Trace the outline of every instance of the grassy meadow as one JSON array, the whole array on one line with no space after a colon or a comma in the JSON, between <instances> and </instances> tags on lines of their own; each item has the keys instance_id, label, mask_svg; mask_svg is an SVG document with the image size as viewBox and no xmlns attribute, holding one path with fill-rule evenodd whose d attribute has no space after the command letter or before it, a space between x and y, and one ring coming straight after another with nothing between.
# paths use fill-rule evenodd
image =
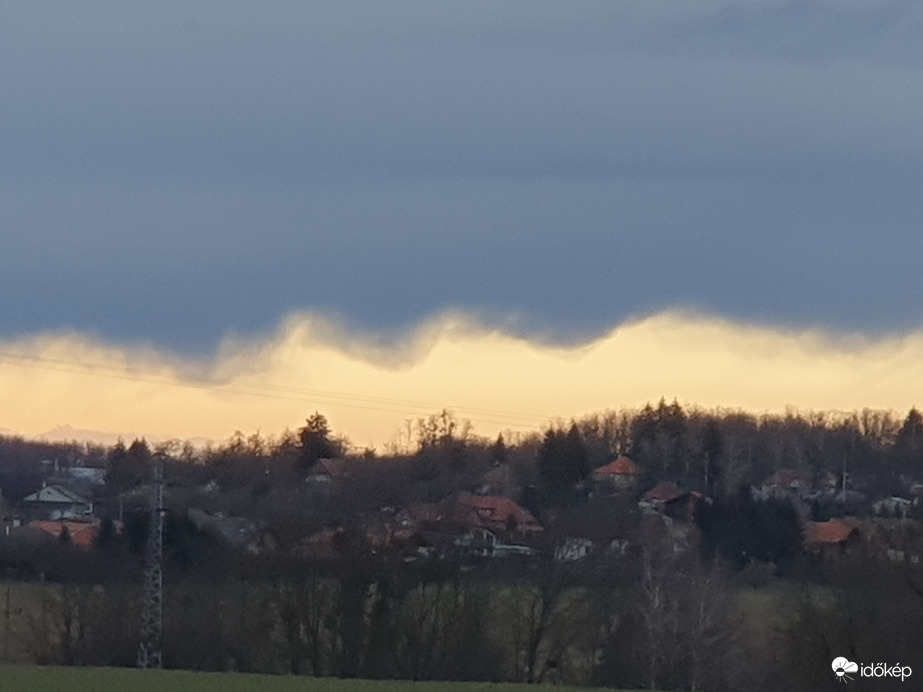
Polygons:
<instances>
[{"instance_id":1,"label":"grassy meadow","mask_svg":"<svg viewBox=\"0 0 923 692\"><path fill-rule=\"evenodd\" d=\"M46 667L8 665L0 667L0 690L13 690L20 692L121 692L128 690L135 692L300 692L509 692L535 690L535 685L509 684L392 681L346 680L321 678L179 671L147 671L119 668ZM554 687L562 692L593 692L587 688Z\"/></svg>"}]
</instances>

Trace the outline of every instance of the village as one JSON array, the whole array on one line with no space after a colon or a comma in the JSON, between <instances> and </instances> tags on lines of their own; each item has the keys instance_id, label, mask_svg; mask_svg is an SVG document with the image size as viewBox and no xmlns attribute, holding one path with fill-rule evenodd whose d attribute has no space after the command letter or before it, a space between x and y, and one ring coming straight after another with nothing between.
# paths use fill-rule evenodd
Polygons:
<instances>
[{"instance_id":1,"label":"village","mask_svg":"<svg viewBox=\"0 0 923 692\"><path fill-rule=\"evenodd\" d=\"M7 661L131 667L136 664L149 601L161 612L163 665L179 668L320 676L525 682L686 690L708 680L708 689L754 689L782 666L796 690L818 685L816 659L828 649L864 651L867 659L913 643L923 620L923 484L920 479L923 419L915 409L904 417L865 411L850 419L834 416L761 417L690 410L662 400L659 404L552 425L539 434L482 439L446 410L419 421L413 448L382 453L352 447L316 412L299 430L276 439L241 434L202 451L183 444L153 445L141 439L106 447L0 438L0 574L6 589ZM865 629L843 626L846 615L871 624Z\"/></svg>"},{"instance_id":2,"label":"village","mask_svg":"<svg viewBox=\"0 0 923 692\"><path fill-rule=\"evenodd\" d=\"M354 515L327 517L327 524L287 548L296 556L318 560L335 560L345 537L358 531L369 551L392 553L407 562L428 559L496 560L549 558L567 563L622 556L636 547L644 533L642 525L658 526L669 534L675 551L692 550L699 545L696 509L712 504L712 497L665 480L643 488L641 469L625 454L593 470L584 482L586 500L578 506L552 510L541 522L520 504L524 485L510 465L497 463L479 478L476 487L454 491L438 501L383 506ZM923 482L907 481L904 494L876 498L844 486L846 479L825 471L818 477L792 469L780 469L747 490L754 503L777 501L789 503L800 519L803 554L830 558L855 552L894 562L918 563L923 552L923 525L919 521ZM106 491L106 468L84 466L80 460L65 468L56 460L41 460L41 487L13 503L3 500L3 545L39 546L50 538L68 541L79 549L90 550L97 544L104 521L118 534L123 530L125 511L143 512L150 497L150 484L140 484L114 497ZM185 516L196 530L225 549L256 555L282 550L283 543L266 522L253 517L208 510L222 491L218 482L211 477L197 487L168 486L166 507ZM329 505L350 492L353 468L368 464L346 458L321 458L303 475L301 492L317 504ZM858 478L853 487L863 487Z\"/></svg>"}]
</instances>

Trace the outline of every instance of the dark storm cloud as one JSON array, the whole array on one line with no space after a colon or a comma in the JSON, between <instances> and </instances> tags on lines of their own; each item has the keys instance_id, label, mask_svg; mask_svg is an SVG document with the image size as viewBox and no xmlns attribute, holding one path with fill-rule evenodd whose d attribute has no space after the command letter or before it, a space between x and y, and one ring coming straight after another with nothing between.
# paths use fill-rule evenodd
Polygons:
<instances>
[{"instance_id":1,"label":"dark storm cloud","mask_svg":"<svg viewBox=\"0 0 923 692\"><path fill-rule=\"evenodd\" d=\"M64 7L4 4L0 40L0 235L0 336L68 325L110 336L207 349L227 330L266 330L294 310L319 310L380 330L408 325L447 307L462 308L533 333L566 340L600 332L627 316L678 305L740 318L865 329L891 329L920 323L915 261L923 254L921 180L921 10L913 3L744 2L658 2L274 3L266 8L240 3L127 4L94 2Z\"/></svg>"}]
</instances>

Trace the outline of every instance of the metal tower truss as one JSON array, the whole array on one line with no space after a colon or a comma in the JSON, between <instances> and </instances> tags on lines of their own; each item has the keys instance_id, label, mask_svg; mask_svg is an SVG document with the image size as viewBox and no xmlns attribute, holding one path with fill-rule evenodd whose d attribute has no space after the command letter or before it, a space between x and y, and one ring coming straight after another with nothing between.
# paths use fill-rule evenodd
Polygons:
<instances>
[{"instance_id":1,"label":"metal tower truss","mask_svg":"<svg viewBox=\"0 0 923 692\"><path fill-rule=\"evenodd\" d=\"M160 669L162 665L162 618L163 584L162 560L163 554L163 521L164 517L163 494L164 479L163 470L163 459L158 455L154 461L154 478L150 494L149 528L146 551L143 591L142 622L141 633L137 664L139 668L153 668Z\"/></svg>"}]
</instances>

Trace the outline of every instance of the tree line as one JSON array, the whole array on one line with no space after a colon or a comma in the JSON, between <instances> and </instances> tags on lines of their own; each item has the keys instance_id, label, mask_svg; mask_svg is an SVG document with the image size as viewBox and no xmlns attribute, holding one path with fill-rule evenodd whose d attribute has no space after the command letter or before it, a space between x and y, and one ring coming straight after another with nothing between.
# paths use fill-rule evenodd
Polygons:
<instances>
[{"instance_id":1,"label":"tree line","mask_svg":"<svg viewBox=\"0 0 923 692\"><path fill-rule=\"evenodd\" d=\"M871 493L901 492L923 469L923 418L915 408L903 416L888 412L755 414L688 408L663 400L637 410L608 412L548 425L543 431L485 439L447 410L416 421L416 447L402 451L353 450L320 412L278 438L240 434L202 451L177 443L153 445L141 439L104 448L0 438L0 483L11 504L40 485L45 459L106 467L106 486L99 496L104 519L94 548L82 552L66 536L31 553L0 537L0 568L8 579L44 580L39 604L22 615L28 634L21 643L35 662L86 665L134 665L139 626L141 570L147 527L145 488L155 454L165 458L170 504L165 531L164 661L171 667L323 676L562 683L656 689L823 689L832 683L828 661L840 654L873 662L911 653L923 624L923 573L919 564L892 564L857 555L826 562L800 553L800 519L786 502L754 503L747 489L781 468L842 476ZM695 513L701 541L688 550L677 550L672 534L627 509L634 540L629 551L570 564L554 562L550 548L532 561L421 560L410 563L369 543L357 518L389 506L436 502L460 490L475 491L489 470L507 466L518 483L517 499L546 525L593 502L592 470L620 454L629 454L643 472L637 493L665 479L714 498ZM193 506L215 514L251 517L273 532L279 547L260 555L231 550L196 529L183 509ZM310 493L302 479L320 458L346 457L351 476L336 497ZM322 559L301 554L298 549L315 531L338 525L334 555Z\"/></svg>"}]
</instances>

